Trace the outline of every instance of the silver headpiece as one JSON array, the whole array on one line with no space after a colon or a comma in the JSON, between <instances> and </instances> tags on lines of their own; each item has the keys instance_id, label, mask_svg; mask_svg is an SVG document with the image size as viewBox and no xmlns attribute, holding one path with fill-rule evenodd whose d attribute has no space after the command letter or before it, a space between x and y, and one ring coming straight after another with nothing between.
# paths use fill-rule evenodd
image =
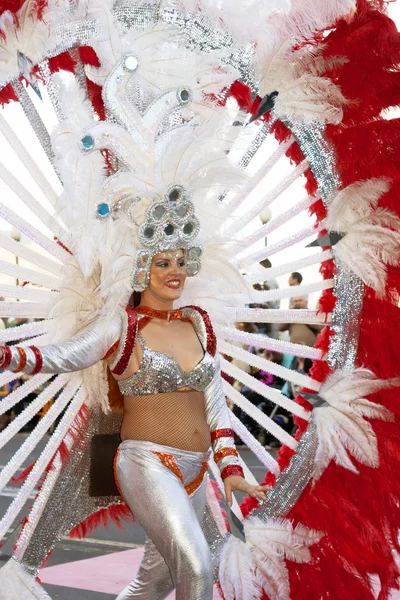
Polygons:
<instances>
[{"instance_id":1,"label":"silver headpiece","mask_svg":"<svg viewBox=\"0 0 400 600\"><path fill-rule=\"evenodd\" d=\"M137 254L136 268L132 274L132 286L135 291L143 291L148 285L152 258L159 253L171 250L184 249L186 256L186 268L188 276L194 276L200 271L200 259L202 252L202 247L193 245L194 238L198 235L200 227L199 222L194 213L194 206L190 199L190 195L182 185L172 185L162 199L157 199L147 208L145 221L139 228L138 237L141 247Z\"/></svg>"}]
</instances>

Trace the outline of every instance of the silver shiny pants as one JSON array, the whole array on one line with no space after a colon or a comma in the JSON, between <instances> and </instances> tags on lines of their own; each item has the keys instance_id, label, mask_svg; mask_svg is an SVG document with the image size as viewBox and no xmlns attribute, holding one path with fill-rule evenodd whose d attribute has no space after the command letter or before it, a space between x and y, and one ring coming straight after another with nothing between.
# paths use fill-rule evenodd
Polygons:
<instances>
[{"instance_id":1,"label":"silver shiny pants","mask_svg":"<svg viewBox=\"0 0 400 600\"><path fill-rule=\"evenodd\" d=\"M201 527L206 502L207 462L211 453L186 451L145 441L125 440L119 447L116 462L116 477L122 495L147 535L143 558L137 577L122 591L116 600L163 600L175 587L177 600L212 600L213 590L213 578L211 554Z\"/></svg>"}]
</instances>

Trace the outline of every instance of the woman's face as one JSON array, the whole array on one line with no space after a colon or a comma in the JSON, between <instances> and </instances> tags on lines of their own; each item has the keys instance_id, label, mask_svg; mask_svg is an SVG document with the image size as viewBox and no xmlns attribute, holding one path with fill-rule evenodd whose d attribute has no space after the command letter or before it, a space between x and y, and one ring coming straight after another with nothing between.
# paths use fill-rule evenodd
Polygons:
<instances>
[{"instance_id":1,"label":"woman's face","mask_svg":"<svg viewBox=\"0 0 400 600\"><path fill-rule=\"evenodd\" d=\"M156 297L161 300L172 301L177 300L182 294L186 277L186 260L184 251L181 249L173 251L167 251L154 256L152 262L150 269L150 278L148 286L146 289L151 295Z\"/></svg>"}]
</instances>

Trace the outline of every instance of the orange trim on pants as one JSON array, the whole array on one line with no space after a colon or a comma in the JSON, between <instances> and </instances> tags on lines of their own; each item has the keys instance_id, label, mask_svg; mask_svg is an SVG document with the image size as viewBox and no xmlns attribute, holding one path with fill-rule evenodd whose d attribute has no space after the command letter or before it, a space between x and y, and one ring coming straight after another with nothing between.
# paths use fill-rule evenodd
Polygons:
<instances>
[{"instance_id":1,"label":"orange trim on pants","mask_svg":"<svg viewBox=\"0 0 400 600\"><path fill-rule=\"evenodd\" d=\"M183 484L184 482L182 473L176 461L175 457L171 454L169 454L153 451L157 455L160 460ZM195 479L184 486L185 490L189 496L193 494L200 486L208 469L208 463L203 461L202 465L202 469Z\"/></svg>"}]
</instances>

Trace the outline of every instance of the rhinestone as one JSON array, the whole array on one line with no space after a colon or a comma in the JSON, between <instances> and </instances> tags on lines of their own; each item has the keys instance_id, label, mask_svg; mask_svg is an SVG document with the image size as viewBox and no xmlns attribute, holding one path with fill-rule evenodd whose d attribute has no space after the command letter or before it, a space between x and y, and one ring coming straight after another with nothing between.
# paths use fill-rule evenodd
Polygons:
<instances>
[{"instance_id":1,"label":"rhinestone","mask_svg":"<svg viewBox=\"0 0 400 600\"><path fill-rule=\"evenodd\" d=\"M110 213L110 208L108 204L106 203L102 203L97 206L97 212L100 217L108 217Z\"/></svg>"},{"instance_id":2,"label":"rhinestone","mask_svg":"<svg viewBox=\"0 0 400 600\"><path fill-rule=\"evenodd\" d=\"M154 219L158 221L161 220L165 213L165 208L161 205L154 207L154 209L152 215Z\"/></svg>"},{"instance_id":3,"label":"rhinestone","mask_svg":"<svg viewBox=\"0 0 400 600\"><path fill-rule=\"evenodd\" d=\"M178 92L180 102L184 104L188 103L190 99L190 91L184 88Z\"/></svg>"},{"instance_id":4,"label":"rhinestone","mask_svg":"<svg viewBox=\"0 0 400 600\"><path fill-rule=\"evenodd\" d=\"M144 283L146 276L146 270L139 270L137 274L137 282L140 284Z\"/></svg>"},{"instance_id":5,"label":"rhinestone","mask_svg":"<svg viewBox=\"0 0 400 600\"><path fill-rule=\"evenodd\" d=\"M178 188L173 188L169 193L169 199L171 202L175 202L179 200L181 196L181 190Z\"/></svg>"},{"instance_id":6,"label":"rhinestone","mask_svg":"<svg viewBox=\"0 0 400 600\"><path fill-rule=\"evenodd\" d=\"M148 238L146 239L151 239L154 235L154 228L150 226L149 226L145 228L143 232L144 237Z\"/></svg>"},{"instance_id":7,"label":"rhinestone","mask_svg":"<svg viewBox=\"0 0 400 600\"><path fill-rule=\"evenodd\" d=\"M145 266L148 263L150 256L148 253L142 253L140 257L140 262L141 266Z\"/></svg>"},{"instance_id":8,"label":"rhinestone","mask_svg":"<svg viewBox=\"0 0 400 600\"><path fill-rule=\"evenodd\" d=\"M87 135L81 139L81 143L84 150L89 150L93 149L95 142L94 143L94 139L91 135Z\"/></svg>"},{"instance_id":9,"label":"rhinestone","mask_svg":"<svg viewBox=\"0 0 400 600\"><path fill-rule=\"evenodd\" d=\"M187 206L182 205L182 206L177 207L175 211L178 216L182 218L186 216L189 210Z\"/></svg>"},{"instance_id":10,"label":"rhinestone","mask_svg":"<svg viewBox=\"0 0 400 600\"><path fill-rule=\"evenodd\" d=\"M200 263L196 261L190 262L192 261L186 263L186 271L188 276L194 276L198 274L200 270Z\"/></svg>"},{"instance_id":11,"label":"rhinestone","mask_svg":"<svg viewBox=\"0 0 400 600\"><path fill-rule=\"evenodd\" d=\"M131 72L135 72L138 67L139 62L138 61L137 57L133 55L130 55L125 58L124 65L125 69Z\"/></svg>"},{"instance_id":12,"label":"rhinestone","mask_svg":"<svg viewBox=\"0 0 400 600\"><path fill-rule=\"evenodd\" d=\"M171 224L166 224L164 227L164 231L167 236L170 236L174 233L175 229L173 225Z\"/></svg>"},{"instance_id":13,"label":"rhinestone","mask_svg":"<svg viewBox=\"0 0 400 600\"><path fill-rule=\"evenodd\" d=\"M185 224L183 228L183 232L185 235L189 235L193 233L194 227L193 223L192 222L188 222L190 223Z\"/></svg>"},{"instance_id":14,"label":"rhinestone","mask_svg":"<svg viewBox=\"0 0 400 600\"><path fill-rule=\"evenodd\" d=\"M188 250L188 258L192 259L196 259L200 257L202 253L202 252L200 247L193 247Z\"/></svg>"}]
</instances>

